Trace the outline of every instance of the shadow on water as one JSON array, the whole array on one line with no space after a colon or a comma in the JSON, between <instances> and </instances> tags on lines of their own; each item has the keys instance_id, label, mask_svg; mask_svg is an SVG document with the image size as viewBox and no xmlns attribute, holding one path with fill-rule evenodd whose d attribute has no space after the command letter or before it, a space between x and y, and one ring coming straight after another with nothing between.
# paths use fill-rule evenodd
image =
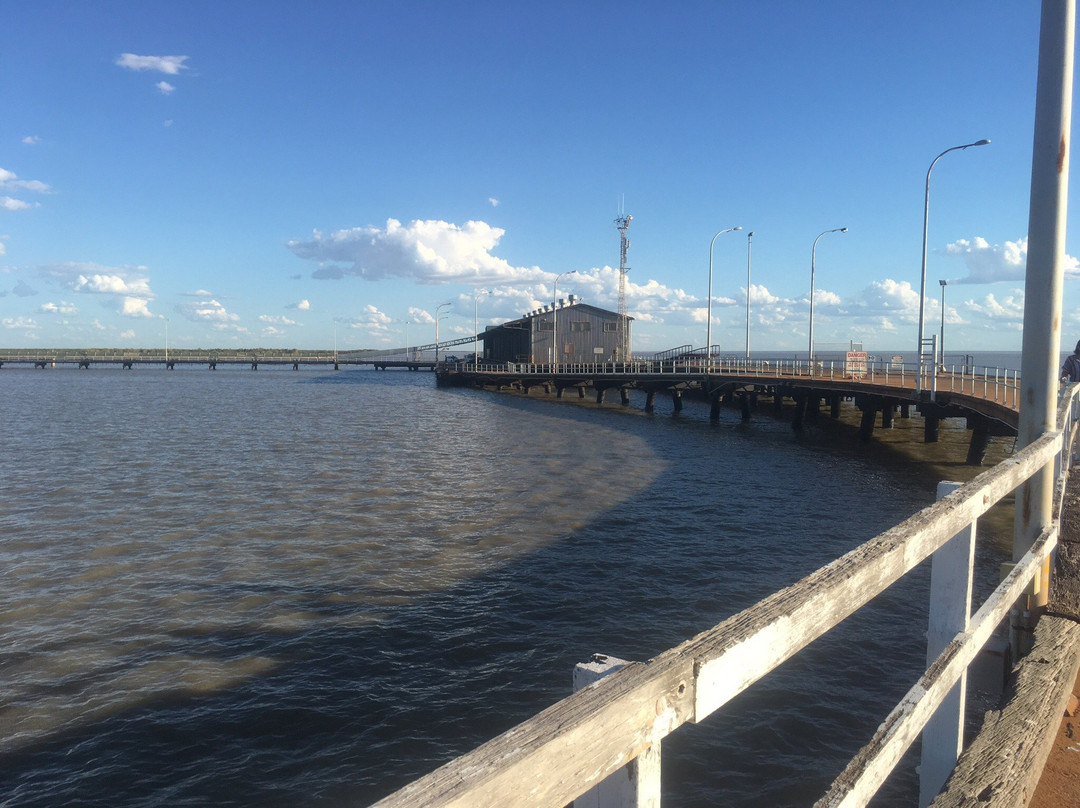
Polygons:
<instances>
[{"instance_id":1,"label":"shadow on water","mask_svg":"<svg viewBox=\"0 0 1080 808\"><path fill-rule=\"evenodd\" d=\"M300 632L212 632L199 637L200 654L228 659L260 654L280 661L274 670L227 690L199 697L171 697L133 709L5 756L0 805L365 805L514 725L568 694L572 665L597 653L646 660L827 563L930 501L906 482L890 493L890 475L819 432L793 437L788 424L762 416L747 426L726 411L719 427L707 424L707 411L692 406L677 418L661 411L640 434L663 451L678 434L675 462L663 464L648 489L540 548L439 591L385 610L378 621L315 621ZM683 727L663 743L665 799L682 806L811 804L861 746L922 670L928 571L923 567L701 724ZM553 407L550 402L462 390L445 395L482 396L499 407L617 427L611 413L591 407ZM362 607L311 592L306 607L319 617L347 617ZM915 776L909 766L888 783L880 804L911 798ZM745 496L746 474L765 478L772 495ZM420 385L432 381L376 374L363 383ZM529 532L528 521L504 525L508 538ZM342 374L316 380L323 385L355 383ZM770 446L767 465L749 462Z\"/></svg>"}]
</instances>

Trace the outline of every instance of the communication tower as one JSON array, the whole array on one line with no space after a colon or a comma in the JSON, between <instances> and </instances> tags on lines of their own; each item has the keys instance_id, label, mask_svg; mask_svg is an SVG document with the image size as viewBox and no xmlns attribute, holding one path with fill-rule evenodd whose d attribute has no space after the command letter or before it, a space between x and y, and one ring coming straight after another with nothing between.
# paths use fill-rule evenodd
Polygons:
<instances>
[{"instance_id":1,"label":"communication tower","mask_svg":"<svg viewBox=\"0 0 1080 808\"><path fill-rule=\"evenodd\" d=\"M620 261L618 297L618 326L619 330L618 347L616 354L616 359L623 362L630 360L630 341L626 301L627 274L631 268L627 264L627 255L630 242L627 238L626 233L632 219L631 215L621 215L615 219L615 223L620 233Z\"/></svg>"}]
</instances>

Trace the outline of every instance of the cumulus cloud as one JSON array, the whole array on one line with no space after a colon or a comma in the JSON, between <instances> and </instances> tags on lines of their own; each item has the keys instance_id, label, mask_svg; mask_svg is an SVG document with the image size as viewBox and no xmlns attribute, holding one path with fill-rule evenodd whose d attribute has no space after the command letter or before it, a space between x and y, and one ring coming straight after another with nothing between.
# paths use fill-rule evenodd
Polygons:
<instances>
[{"instance_id":1,"label":"cumulus cloud","mask_svg":"<svg viewBox=\"0 0 1080 808\"><path fill-rule=\"evenodd\" d=\"M123 53L116 59L115 64L123 68L135 71L156 71L175 76L188 67L184 63L190 57L186 56L147 56L128 53Z\"/></svg>"},{"instance_id":2,"label":"cumulus cloud","mask_svg":"<svg viewBox=\"0 0 1080 808\"><path fill-rule=\"evenodd\" d=\"M988 283L1021 281L1025 278L1028 244L1028 238L1024 236L1014 241L1007 241L1002 245L992 245L983 238L962 239L947 245L943 251L946 255L962 258L968 272L968 276L949 281L958 284ZM1080 261L1073 257L1065 255L1065 273L1067 277L1080 277Z\"/></svg>"},{"instance_id":3,"label":"cumulus cloud","mask_svg":"<svg viewBox=\"0 0 1080 808\"><path fill-rule=\"evenodd\" d=\"M51 192L50 186L43 182L36 180L20 180L15 173L0 167L0 192L19 193L28 192L40 194L46 194ZM0 196L0 209L11 211L24 210L34 207L39 207L38 203L29 203L24 200L6 195Z\"/></svg>"},{"instance_id":4,"label":"cumulus cloud","mask_svg":"<svg viewBox=\"0 0 1080 808\"><path fill-rule=\"evenodd\" d=\"M40 137L33 135L29 135L22 138L21 142L26 145L36 145L40 143Z\"/></svg>"},{"instance_id":5,"label":"cumulus cloud","mask_svg":"<svg viewBox=\"0 0 1080 808\"><path fill-rule=\"evenodd\" d=\"M165 95L168 95L174 92L175 87L166 81L162 80L155 84L155 85L160 92Z\"/></svg>"},{"instance_id":6,"label":"cumulus cloud","mask_svg":"<svg viewBox=\"0 0 1080 808\"><path fill-rule=\"evenodd\" d=\"M498 199L493 197L489 197L488 201L491 205L493 208L498 207L499 203Z\"/></svg>"},{"instance_id":7,"label":"cumulus cloud","mask_svg":"<svg viewBox=\"0 0 1080 808\"><path fill-rule=\"evenodd\" d=\"M1024 312L1024 291L1020 289L1015 289L1000 299L992 293L985 296L982 301L968 300L963 302L962 307L969 312L1010 327L1022 328Z\"/></svg>"},{"instance_id":8,"label":"cumulus cloud","mask_svg":"<svg viewBox=\"0 0 1080 808\"><path fill-rule=\"evenodd\" d=\"M349 328L363 332L369 337L385 342L389 341L390 328L395 322L394 318L379 310L376 306L369 304L364 307L359 315L347 318L336 318L336 321L347 324Z\"/></svg>"},{"instance_id":9,"label":"cumulus cloud","mask_svg":"<svg viewBox=\"0 0 1080 808\"><path fill-rule=\"evenodd\" d=\"M408 310L408 315L411 322L416 323L429 324L434 323L434 317L428 312L426 310L415 307L410 307Z\"/></svg>"},{"instance_id":10,"label":"cumulus cloud","mask_svg":"<svg viewBox=\"0 0 1080 808\"><path fill-rule=\"evenodd\" d=\"M286 305L286 309L295 310L306 311L310 310L310 303L307 299L303 299L297 303L293 303Z\"/></svg>"},{"instance_id":11,"label":"cumulus cloud","mask_svg":"<svg viewBox=\"0 0 1080 808\"><path fill-rule=\"evenodd\" d=\"M278 315L260 315L258 318L260 322L270 325L292 326L297 325L296 321L291 320L286 317Z\"/></svg>"},{"instance_id":12,"label":"cumulus cloud","mask_svg":"<svg viewBox=\"0 0 1080 808\"><path fill-rule=\"evenodd\" d=\"M11 211L25 210L35 206L20 200L5 196L0 196L0 209Z\"/></svg>"},{"instance_id":13,"label":"cumulus cloud","mask_svg":"<svg viewBox=\"0 0 1080 808\"><path fill-rule=\"evenodd\" d=\"M406 278L424 284L460 283L481 284L517 284L538 281L550 276L538 267L515 267L492 253L505 231L481 221L470 221L461 226L438 220L414 220L404 225L396 219L389 219L384 228L370 226L339 230L326 236L317 230L309 240L291 240L287 246L300 258L317 261L320 267L312 273L317 279L340 279L348 275L374 280L390 277Z\"/></svg>"},{"instance_id":14,"label":"cumulus cloud","mask_svg":"<svg viewBox=\"0 0 1080 808\"><path fill-rule=\"evenodd\" d=\"M216 326L227 326L240 320L238 315L229 312L217 299L206 296L180 305L177 309L184 317L193 322L206 323Z\"/></svg>"},{"instance_id":15,"label":"cumulus cloud","mask_svg":"<svg viewBox=\"0 0 1080 808\"><path fill-rule=\"evenodd\" d=\"M13 318L5 318L0 321L0 326L10 329L32 330L38 328L37 322L31 318L20 316Z\"/></svg>"},{"instance_id":16,"label":"cumulus cloud","mask_svg":"<svg viewBox=\"0 0 1080 808\"><path fill-rule=\"evenodd\" d=\"M38 267L38 273L41 278L55 283L75 294L99 295L111 305L120 315L131 317L152 317L148 309L148 303L156 297L150 287L148 269L144 266L109 267L91 263L64 263Z\"/></svg>"},{"instance_id":17,"label":"cumulus cloud","mask_svg":"<svg viewBox=\"0 0 1080 808\"><path fill-rule=\"evenodd\" d=\"M38 309L42 313L70 315L78 314L78 308L73 304L62 301L59 304L51 302L45 303Z\"/></svg>"},{"instance_id":18,"label":"cumulus cloud","mask_svg":"<svg viewBox=\"0 0 1080 808\"><path fill-rule=\"evenodd\" d=\"M919 294L908 281L897 281L887 278L880 281L873 281L858 294L852 304L853 311L869 316L884 316L891 322L893 318L906 322L917 322L919 310Z\"/></svg>"}]
</instances>

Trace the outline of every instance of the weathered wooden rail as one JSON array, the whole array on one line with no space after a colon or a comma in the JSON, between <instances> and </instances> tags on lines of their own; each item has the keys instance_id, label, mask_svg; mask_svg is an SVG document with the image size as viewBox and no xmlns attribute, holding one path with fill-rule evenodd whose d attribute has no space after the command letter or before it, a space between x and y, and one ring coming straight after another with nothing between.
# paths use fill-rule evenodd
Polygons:
<instances>
[{"instance_id":1,"label":"weathered wooden rail","mask_svg":"<svg viewBox=\"0 0 1080 808\"><path fill-rule=\"evenodd\" d=\"M659 806L658 767L648 766L651 776L642 776L634 762L644 754L657 761L662 739L686 722L699 722L856 611L932 555L929 667L816 805L821 806L864 806L933 717L936 733L947 732L946 743L924 744L922 794L936 795L957 758L962 733L964 676L970 662L1017 603L1046 585L1047 561L1057 541L1058 517L970 619L974 526L978 518L1030 477L1053 463L1060 490L1067 475L1076 431L1079 384L1066 392L1059 407L1058 428L913 516L796 583L647 662L627 664L499 736L376 803L379 808L411 806L513 806L560 808L614 774L630 782L618 805Z\"/></svg>"}]
</instances>

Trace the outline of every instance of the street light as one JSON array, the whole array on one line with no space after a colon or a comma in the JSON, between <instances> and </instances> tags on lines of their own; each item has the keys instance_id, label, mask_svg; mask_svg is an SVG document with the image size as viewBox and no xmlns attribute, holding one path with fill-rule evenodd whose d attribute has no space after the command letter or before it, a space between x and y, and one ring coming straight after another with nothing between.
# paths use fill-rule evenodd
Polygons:
<instances>
[{"instance_id":1,"label":"street light","mask_svg":"<svg viewBox=\"0 0 1080 808\"><path fill-rule=\"evenodd\" d=\"M713 296L712 291L713 267L713 247L718 236L724 233L743 230L741 226L737 226L719 231L712 238L710 245L709 268L708 298L707 311L707 326L706 353L707 361L711 367L712 346L711 337L711 329L712 319L711 312Z\"/></svg>"},{"instance_id":2,"label":"street light","mask_svg":"<svg viewBox=\"0 0 1080 808\"><path fill-rule=\"evenodd\" d=\"M409 325L411 321L406 320L404 324L405 324L405 358L407 362L410 358L409 353L409 342L408 335Z\"/></svg>"},{"instance_id":3,"label":"street light","mask_svg":"<svg viewBox=\"0 0 1080 808\"><path fill-rule=\"evenodd\" d=\"M474 372L478 371L478 321L477 317L478 307L478 298L484 295L489 294L489 290L482 290L474 296Z\"/></svg>"},{"instance_id":4,"label":"street light","mask_svg":"<svg viewBox=\"0 0 1080 808\"><path fill-rule=\"evenodd\" d=\"M439 313L440 309L451 305L451 301L441 304L436 307L435 324L436 328L435 353L435 362L438 363L439 345L439 320L440 318Z\"/></svg>"},{"instance_id":5,"label":"street light","mask_svg":"<svg viewBox=\"0 0 1080 808\"><path fill-rule=\"evenodd\" d=\"M750 358L750 295L751 261L751 247L754 231L748 233L747 240L748 244L747 249L747 277L746 300L746 327L745 350L745 357L748 362Z\"/></svg>"},{"instance_id":6,"label":"street light","mask_svg":"<svg viewBox=\"0 0 1080 808\"><path fill-rule=\"evenodd\" d=\"M169 346L168 337L168 329L170 321L168 317L165 317L165 358L166 368L168 368L168 344Z\"/></svg>"},{"instance_id":7,"label":"street light","mask_svg":"<svg viewBox=\"0 0 1080 808\"><path fill-rule=\"evenodd\" d=\"M931 173L938 160L946 154L953 151L966 149L970 147L987 145L991 142L988 138L975 142L947 149L938 155L931 164L927 172L925 186L924 211L920 296L919 324L917 354L919 358L919 365L917 375L917 389L920 393L923 389L922 378L923 373L922 365L925 313L926 287L927 246L928 236L928 219L930 184Z\"/></svg>"},{"instance_id":8,"label":"street light","mask_svg":"<svg viewBox=\"0 0 1080 808\"><path fill-rule=\"evenodd\" d=\"M558 274L553 284L553 300L552 311L553 315L552 324L552 363L555 368L555 372L557 372L558 353L557 330L557 288L558 280L565 275L571 274L575 274L578 270L571 270Z\"/></svg>"},{"instance_id":9,"label":"street light","mask_svg":"<svg viewBox=\"0 0 1080 808\"><path fill-rule=\"evenodd\" d=\"M809 329L808 358L811 365L811 374L814 355L813 350L814 341L813 337L814 315L813 317L814 305L815 277L816 263L816 245L818 240L826 234L836 232L847 233L849 228L843 227L824 231L815 238L812 248L812 260L810 294Z\"/></svg>"},{"instance_id":10,"label":"street light","mask_svg":"<svg viewBox=\"0 0 1080 808\"><path fill-rule=\"evenodd\" d=\"M947 285L947 280L941 279L939 283L941 287L941 331L939 345L941 360L941 364L944 365L944 340L945 318L945 288Z\"/></svg>"}]
</instances>

